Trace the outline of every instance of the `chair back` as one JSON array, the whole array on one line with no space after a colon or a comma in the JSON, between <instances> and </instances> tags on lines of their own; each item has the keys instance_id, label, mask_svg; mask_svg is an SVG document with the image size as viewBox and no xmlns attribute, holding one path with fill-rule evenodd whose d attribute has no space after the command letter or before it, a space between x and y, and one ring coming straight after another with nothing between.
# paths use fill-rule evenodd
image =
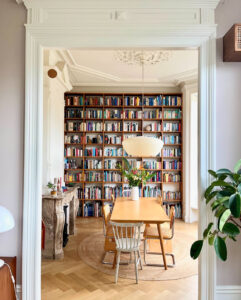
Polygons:
<instances>
[{"instance_id":1,"label":"chair back","mask_svg":"<svg viewBox=\"0 0 241 300\"><path fill-rule=\"evenodd\" d=\"M106 229L110 220L111 214L110 208L109 204L105 204L105 206L104 204L102 208L103 216L103 227L104 237L106 234Z\"/></svg>"},{"instance_id":2,"label":"chair back","mask_svg":"<svg viewBox=\"0 0 241 300\"><path fill-rule=\"evenodd\" d=\"M116 249L122 251L127 251L125 252L136 250L134 249L138 250L140 245L141 239L141 227L144 223L125 223L109 222L112 226L116 244Z\"/></svg>"},{"instance_id":3,"label":"chair back","mask_svg":"<svg viewBox=\"0 0 241 300\"><path fill-rule=\"evenodd\" d=\"M170 211L170 228L171 230L174 226L175 216L175 207L173 206L171 206Z\"/></svg>"}]
</instances>

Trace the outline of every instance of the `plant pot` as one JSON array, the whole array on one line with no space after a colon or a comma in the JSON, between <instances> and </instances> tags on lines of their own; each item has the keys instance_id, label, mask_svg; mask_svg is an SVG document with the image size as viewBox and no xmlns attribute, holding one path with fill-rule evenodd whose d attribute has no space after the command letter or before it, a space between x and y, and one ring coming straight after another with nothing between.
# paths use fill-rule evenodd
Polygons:
<instances>
[{"instance_id":1,"label":"plant pot","mask_svg":"<svg viewBox=\"0 0 241 300\"><path fill-rule=\"evenodd\" d=\"M51 191L51 195L54 196L58 195L57 194L57 191Z\"/></svg>"},{"instance_id":2,"label":"plant pot","mask_svg":"<svg viewBox=\"0 0 241 300\"><path fill-rule=\"evenodd\" d=\"M137 187L132 187L131 190L131 200L138 201L139 199L139 188Z\"/></svg>"}]
</instances>

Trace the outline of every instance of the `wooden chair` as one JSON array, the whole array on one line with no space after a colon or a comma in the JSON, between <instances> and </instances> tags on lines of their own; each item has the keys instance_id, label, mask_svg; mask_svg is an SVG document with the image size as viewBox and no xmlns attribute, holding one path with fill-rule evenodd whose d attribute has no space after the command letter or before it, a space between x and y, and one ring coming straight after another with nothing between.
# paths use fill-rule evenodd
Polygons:
<instances>
[{"instance_id":1,"label":"wooden chair","mask_svg":"<svg viewBox=\"0 0 241 300\"><path fill-rule=\"evenodd\" d=\"M117 255L116 270L115 279L115 283L117 283L118 279L119 268L120 260L120 256L121 252L128 253L134 253L135 259L135 267L136 279L136 283L138 283L138 267L139 263L142 270L142 265L141 261L140 250L139 251L141 240L141 227L144 223L122 223L110 222L113 228L113 231L115 239Z\"/></svg>"},{"instance_id":2,"label":"wooden chair","mask_svg":"<svg viewBox=\"0 0 241 300\"><path fill-rule=\"evenodd\" d=\"M159 252L147 252L147 240L159 240L159 236L158 231L156 227L146 227L143 235L144 239L144 261L146 265L151 266L164 266L161 264L148 264L146 261L146 254L150 254L161 255L163 254ZM175 209L173 205L170 210L170 223L162 224L162 229L163 239L166 240L172 240L174 236L174 229L175 213ZM173 253L166 253L167 256L171 256L173 264L172 265L168 265L168 267L174 267L175 265L175 257Z\"/></svg>"},{"instance_id":3,"label":"wooden chair","mask_svg":"<svg viewBox=\"0 0 241 300\"><path fill-rule=\"evenodd\" d=\"M110 207L108 204L104 204L102 208L103 218L103 233L105 238L104 249L104 253L102 257L102 263L104 264L113 265L113 269L115 267L116 261L116 252L117 254L116 248L113 230L112 229L112 225L111 227L110 222L111 212ZM114 253L113 263L105 261L105 258L107 253ZM126 265L130 263L132 257L130 255L130 261L125 262L125 261L120 264Z\"/></svg>"}]
</instances>

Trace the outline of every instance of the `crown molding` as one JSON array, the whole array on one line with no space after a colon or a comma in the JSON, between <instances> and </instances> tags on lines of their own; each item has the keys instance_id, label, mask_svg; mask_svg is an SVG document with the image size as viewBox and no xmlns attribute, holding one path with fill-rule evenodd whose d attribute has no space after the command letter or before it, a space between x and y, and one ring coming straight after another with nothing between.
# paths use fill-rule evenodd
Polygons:
<instances>
[{"instance_id":1,"label":"crown molding","mask_svg":"<svg viewBox=\"0 0 241 300\"><path fill-rule=\"evenodd\" d=\"M106 9L112 7L118 7L118 9L133 9L140 8L147 9L151 8L155 9L176 8L206 8L215 9L217 6L220 0L167 0L158 0L160 1L152 0L131 0L133 1L125 0L79 0L26 0L15 0L19 3L24 2L25 6L28 8L76 8L80 7L93 9L94 8Z\"/></svg>"}]
</instances>

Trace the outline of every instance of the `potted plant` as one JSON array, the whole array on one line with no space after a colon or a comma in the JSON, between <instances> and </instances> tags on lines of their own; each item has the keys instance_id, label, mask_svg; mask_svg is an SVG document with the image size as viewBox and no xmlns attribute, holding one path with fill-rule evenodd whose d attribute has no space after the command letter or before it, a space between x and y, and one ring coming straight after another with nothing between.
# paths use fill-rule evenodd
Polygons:
<instances>
[{"instance_id":1,"label":"potted plant","mask_svg":"<svg viewBox=\"0 0 241 300\"><path fill-rule=\"evenodd\" d=\"M127 178L129 185L131 188L131 199L134 200L139 200L139 186L142 184L140 183L146 184L146 182L154 176L155 176L155 173L150 173L146 171L146 170L142 168L138 169L136 168L132 168L127 159L125 158L123 158L123 166L119 164L117 167L121 172L123 176Z\"/></svg>"},{"instance_id":2,"label":"potted plant","mask_svg":"<svg viewBox=\"0 0 241 300\"><path fill-rule=\"evenodd\" d=\"M241 222L241 160L234 166L234 173L228 169L221 169L217 171L209 170L209 174L213 177L213 181L210 186L206 190L204 196L207 204L216 218L217 224L209 223L203 234L203 239L194 242L191 247L190 254L193 259L197 258L201 252L204 240L207 240L210 246L214 246L216 254L221 260L225 261L227 258L227 252L226 241L229 239L236 242L236 237L240 234Z\"/></svg>"},{"instance_id":3,"label":"potted plant","mask_svg":"<svg viewBox=\"0 0 241 300\"><path fill-rule=\"evenodd\" d=\"M57 194L56 187L53 183L49 182L48 182L47 186L50 190L51 188L51 194L52 196L56 196Z\"/></svg>"}]
</instances>

